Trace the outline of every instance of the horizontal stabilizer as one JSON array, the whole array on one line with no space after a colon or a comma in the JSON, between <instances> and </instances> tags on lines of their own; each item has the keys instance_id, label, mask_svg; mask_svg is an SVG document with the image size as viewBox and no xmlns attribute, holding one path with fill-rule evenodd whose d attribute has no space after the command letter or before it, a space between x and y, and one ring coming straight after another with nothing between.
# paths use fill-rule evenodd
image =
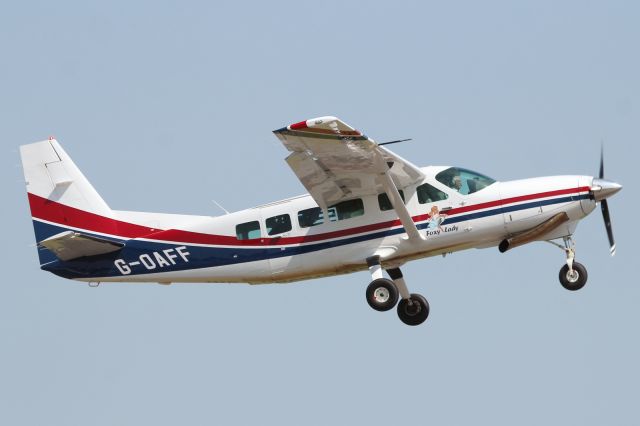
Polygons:
<instances>
[{"instance_id":1,"label":"horizontal stabilizer","mask_svg":"<svg viewBox=\"0 0 640 426\"><path fill-rule=\"evenodd\" d=\"M72 231L66 231L50 237L40 242L39 246L43 247L49 250L61 260L66 261L82 257L99 255L114 252L119 250L125 245L121 243Z\"/></svg>"}]
</instances>

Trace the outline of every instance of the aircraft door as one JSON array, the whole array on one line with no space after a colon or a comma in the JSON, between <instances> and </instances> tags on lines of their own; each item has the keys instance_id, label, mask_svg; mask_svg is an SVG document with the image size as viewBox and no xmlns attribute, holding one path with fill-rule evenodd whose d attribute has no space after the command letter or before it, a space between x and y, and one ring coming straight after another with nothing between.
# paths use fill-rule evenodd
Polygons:
<instances>
[{"instance_id":1,"label":"aircraft door","mask_svg":"<svg viewBox=\"0 0 640 426\"><path fill-rule=\"evenodd\" d=\"M438 245L449 245L454 244L463 239L464 230L467 226L466 220L460 220L459 216L453 214L457 208L464 203L461 197L457 194L447 191L441 190L430 184L425 182L416 188L416 193L420 215L428 215L426 223L421 226L422 231L428 240L432 241Z\"/></svg>"},{"instance_id":2,"label":"aircraft door","mask_svg":"<svg viewBox=\"0 0 640 426\"><path fill-rule=\"evenodd\" d=\"M270 241L269 250L269 265L272 276L282 274L287 268L292 258L287 253L287 248L279 245L282 239L290 236L292 229L292 220L290 214L286 214L269 215L265 215L264 221L265 227L265 237Z\"/></svg>"}]
</instances>

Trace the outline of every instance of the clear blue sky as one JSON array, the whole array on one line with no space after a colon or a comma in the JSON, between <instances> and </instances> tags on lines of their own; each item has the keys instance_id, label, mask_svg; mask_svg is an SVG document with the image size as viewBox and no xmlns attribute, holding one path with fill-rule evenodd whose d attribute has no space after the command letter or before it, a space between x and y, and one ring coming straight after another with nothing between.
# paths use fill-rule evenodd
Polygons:
<instances>
[{"instance_id":1,"label":"clear blue sky","mask_svg":"<svg viewBox=\"0 0 640 426\"><path fill-rule=\"evenodd\" d=\"M0 15L0 119L5 232L2 246L3 278L0 283L0 425L344 424L445 424L449 425L638 424L640 287L635 273L638 199L637 176L640 133L640 5L635 1L302 2L7 2ZM270 131L286 124L319 115L336 115L380 141L411 137L413 142L393 146L397 153L420 165L451 164L469 167L502 180L554 174L597 174L601 139L605 141L607 176L626 185L610 204L619 253L611 259L599 210L585 220L576 234L578 260L588 266L589 282L580 293L562 290L556 277L564 259L561 251L541 242L501 255L496 249L476 250L413 262L403 269L410 287L428 297L433 311L427 323L414 329L401 324L394 312L374 313L363 298L369 275L361 273L280 286L108 284L93 288L39 271L17 147L55 135L107 201L115 209L218 215L213 198L231 211L298 194L305 191L283 160L287 153Z\"/></svg>"}]
</instances>

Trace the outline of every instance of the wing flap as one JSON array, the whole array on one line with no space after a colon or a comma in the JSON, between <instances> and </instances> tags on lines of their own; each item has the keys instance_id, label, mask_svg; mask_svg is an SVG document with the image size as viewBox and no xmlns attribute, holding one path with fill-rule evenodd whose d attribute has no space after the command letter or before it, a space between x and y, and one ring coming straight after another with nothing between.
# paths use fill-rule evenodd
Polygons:
<instances>
[{"instance_id":1,"label":"wing flap","mask_svg":"<svg viewBox=\"0 0 640 426\"><path fill-rule=\"evenodd\" d=\"M341 199L348 195L337 183L334 179L330 171L324 168L308 154L301 152L294 152L287 157L286 161L304 186L316 200L320 199L325 201L325 206Z\"/></svg>"},{"instance_id":2,"label":"wing flap","mask_svg":"<svg viewBox=\"0 0 640 426\"><path fill-rule=\"evenodd\" d=\"M124 247L123 243L113 241L72 231L66 231L50 237L38 243L38 245L49 250L61 260L66 261L82 257L99 255L117 251Z\"/></svg>"}]
</instances>

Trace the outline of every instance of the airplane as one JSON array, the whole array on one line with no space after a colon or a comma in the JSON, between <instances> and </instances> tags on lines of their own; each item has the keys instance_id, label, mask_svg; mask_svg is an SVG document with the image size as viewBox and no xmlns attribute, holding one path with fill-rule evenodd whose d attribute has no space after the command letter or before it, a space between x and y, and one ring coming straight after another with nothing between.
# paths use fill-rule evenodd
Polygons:
<instances>
[{"instance_id":1,"label":"airplane","mask_svg":"<svg viewBox=\"0 0 640 426\"><path fill-rule=\"evenodd\" d=\"M607 200L623 187L605 178L602 151L598 176L552 176L501 182L466 168L445 166L418 167L383 146L397 141L379 144L336 117L326 116L294 123L273 132L289 152L286 161L309 194L307 194L220 216L201 216L112 210L54 138L19 147L41 268L62 277L95 285L101 282L156 282L162 284L190 282L219 283L282 283L367 270L372 278L365 293L367 303L376 311L396 310L401 322L411 326L422 324L429 316L430 305L424 296L410 292L400 268L411 260L476 248L498 247L500 253L534 241L548 241L565 251L565 261L559 273L560 284L569 291L579 290L587 283L587 269L575 260L574 233L578 223L600 204L610 245L611 256L616 252Z\"/></svg>"}]
</instances>

